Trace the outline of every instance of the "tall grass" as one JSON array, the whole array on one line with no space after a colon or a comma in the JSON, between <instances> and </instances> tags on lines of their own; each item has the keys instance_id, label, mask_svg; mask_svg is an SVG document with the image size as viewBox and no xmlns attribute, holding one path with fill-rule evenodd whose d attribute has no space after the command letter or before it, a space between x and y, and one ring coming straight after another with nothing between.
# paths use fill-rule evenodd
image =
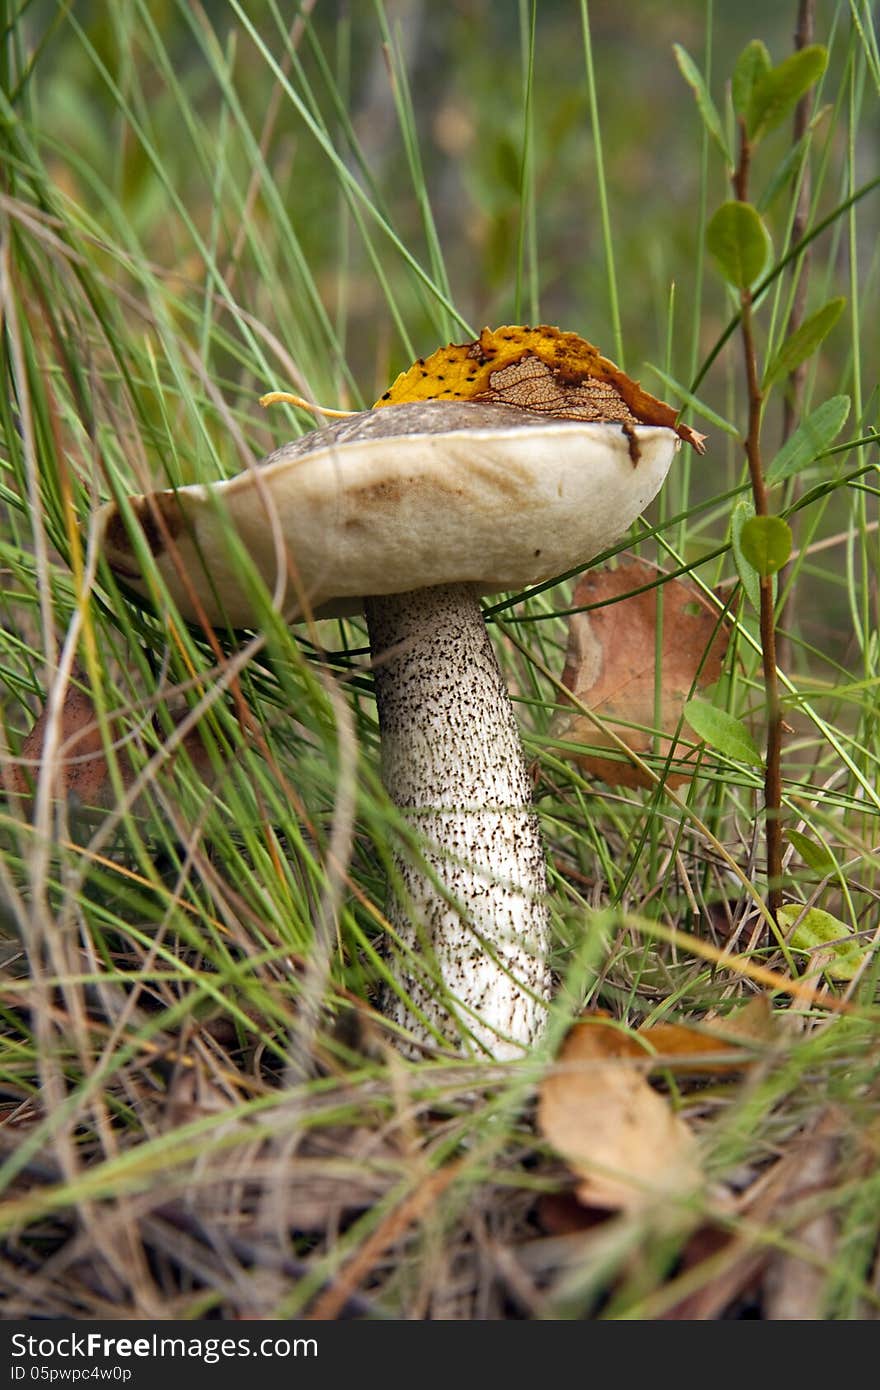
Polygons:
<instances>
[{"instance_id":1,"label":"tall grass","mask_svg":"<svg viewBox=\"0 0 880 1390\"><path fill-rule=\"evenodd\" d=\"M735 348L736 308L702 262L706 211L726 193L670 44L705 53L715 99L731 122L721 77L751 32L709 7L644 7L642 34L601 4L452 9L302 5L295 18L271 2L132 4L11 6L3 39L0 285L6 386L0 398L0 684L7 794L0 810L2 962L0 1281L9 1315L179 1317L353 1313L413 1317L656 1316L731 1282L714 1315L749 1305L742 1259L778 1270L794 1252L820 1271L816 1316L876 1315L876 951L850 986L813 973L813 995L784 992L788 973L811 968L765 933L759 770L704 748L694 781L673 792L663 756L646 757L657 783L645 793L602 787L552 738L574 576L486 605L531 758L551 875L557 998L546 1045L521 1065L402 1060L374 1004L384 974L385 886L407 832L379 782L376 719L361 621L286 628L263 592L261 627L246 635L188 629L155 574L152 606L134 606L104 565L94 518L100 502L151 488L231 476L313 422L303 411L260 412L256 398L276 385L349 409L369 404L412 359L483 324L539 318L583 333L710 432L707 459L673 472L660 504L621 545L691 578L734 625L719 704L760 729L763 697L757 624L730 554L729 515L747 486L740 443L747 406ZM785 895L834 913L872 949L880 931L877 687L878 190L870 155L878 119L878 53L867 2L821 6L817 36L831 56L808 136L793 154L788 131L770 140L752 177L774 234L775 260L761 287L763 352L782 341L809 244L808 297L848 296L845 317L808 370L800 410L845 392L853 403L842 440L776 495L795 527L797 551L777 591L787 655L781 678L786 733L783 797L788 826L815 846L811 864L788 842ZM638 1216L553 1236L547 1199L566 1187L565 1171L533 1131L530 1100L570 1017L595 1004L627 1022L724 1014L773 973L781 1039L743 1085L683 1095L719 1184L666 1229ZM833 1117L833 1157L814 1191L789 1204L736 1202L802 1135L826 1137ZM61 727L66 696L88 692L109 769L98 807L64 794L80 753ZM813 175L807 232L792 242L798 187L808 161ZM23 768L22 741L45 709L42 762ZM833 1241L816 1252L803 1232L817 1210L831 1221ZM789 13L764 37L778 60L788 45ZM696 1261L694 1231L716 1234L711 1260ZM763 424L769 441L782 430L781 392Z\"/></svg>"}]
</instances>

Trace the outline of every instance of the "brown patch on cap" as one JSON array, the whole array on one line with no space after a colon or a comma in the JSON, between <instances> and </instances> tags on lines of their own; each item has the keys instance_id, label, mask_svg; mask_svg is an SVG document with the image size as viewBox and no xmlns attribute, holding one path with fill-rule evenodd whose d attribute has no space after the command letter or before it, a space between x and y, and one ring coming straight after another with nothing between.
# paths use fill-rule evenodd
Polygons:
<instances>
[{"instance_id":1,"label":"brown patch on cap","mask_svg":"<svg viewBox=\"0 0 880 1390\"><path fill-rule=\"evenodd\" d=\"M416 479L390 479L364 484L352 490L352 495L359 507L366 508L378 506L396 507L402 503L405 494L412 491L416 485Z\"/></svg>"}]
</instances>

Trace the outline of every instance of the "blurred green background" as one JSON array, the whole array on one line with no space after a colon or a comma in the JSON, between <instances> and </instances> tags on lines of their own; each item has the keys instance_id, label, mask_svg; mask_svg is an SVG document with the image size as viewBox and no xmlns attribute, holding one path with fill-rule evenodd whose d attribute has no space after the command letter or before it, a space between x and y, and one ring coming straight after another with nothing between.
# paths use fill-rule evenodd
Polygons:
<instances>
[{"instance_id":1,"label":"blurred green background","mask_svg":"<svg viewBox=\"0 0 880 1390\"><path fill-rule=\"evenodd\" d=\"M257 457L311 420L256 408L256 398L269 388L289 388L341 408L369 405L413 358L485 325L545 321L583 334L660 396L683 403L658 369L686 388L730 320L735 302L702 254L704 220L730 192L722 160L705 135L692 92L678 70L672 46L681 43L704 73L734 141L728 77L744 43L759 36L777 63L793 49L798 0L770 5L549 0L451 0L280 5L268 0L113 3L25 4L14 37L32 50L16 111L25 116L68 225L81 227L83 255L102 272L135 336L141 336L168 405L196 356ZM851 224L841 217L814 243L807 310L842 292L852 305L809 369L805 406L843 390L854 397L853 434L876 418L878 262L878 197L861 200ZM814 35L832 54L812 139L814 221L877 173L878 105L847 5L818 3ZM695 421L711 435L707 460L681 465L663 495L670 516L740 483L745 415L739 345L734 340L701 383L699 396L728 422L727 431ZM144 382L140 403L157 421L151 476L188 480L238 471L242 460L210 398L194 412L181 404L174 460L161 440L168 419ZM780 255L790 237L794 165L785 166L792 132L788 121L761 144L752 189ZM846 595L827 583L822 579L822 628L806 635L842 653L837 631L848 624ZM723 512L678 538L691 560L716 546L727 523ZM787 318L791 280L785 274L761 314L760 330L780 337ZM782 391L767 410L764 437L768 461L781 441ZM829 505L829 530L849 524L844 496ZM599 149L607 188L609 239L603 235ZM6 177L20 191L29 174L10 160ZM584 14L592 36L592 67L585 56ZM93 353L109 389L102 344ZM609 244L619 311L609 289ZM188 362L169 365L169 344ZM591 108L591 70L601 145Z\"/></svg>"},{"instance_id":2,"label":"blurred green background","mask_svg":"<svg viewBox=\"0 0 880 1390\"><path fill-rule=\"evenodd\" d=\"M240 122L259 140L271 122L265 155L291 227L364 399L372 399L406 360L370 259L344 210L338 179L290 99L282 95L248 24L334 138L349 169L391 214L400 237L419 259L427 259L422 217L399 128L389 70L399 58L407 74L423 169L454 301L473 328L514 317L523 140L523 32L529 28L529 7L512 0L453 0L440 6L413 0L386 4L387 33L372 3L315 3L293 59L289 39L296 7L254 1L184 5L154 0L149 5L90 3L31 5L28 23L35 37L45 30L47 50L39 59L40 125L52 141L46 157L60 189L91 209L100 224L122 215L150 258L192 287L205 283L204 257L173 205L176 197L221 264L241 242L234 187L243 195L254 164ZM589 13L627 367L665 354L670 281L676 281L674 354L683 372L689 361L702 138L696 105L673 60L674 42L704 63L707 4L593 1ZM541 0L537 6L532 135L538 304L541 318L577 331L614 353L580 10L577 0ZM277 334L294 357L317 346L299 298L304 292L289 243L267 246L269 258L256 270L246 234L237 262L235 298ZM796 5L739 4L710 6L712 70L726 76L742 46L755 35L763 38L776 62L791 49ZM375 250L395 290L420 353L436 345L436 326L399 258L374 229ZM710 346L727 317L717 287L702 321L702 347ZM249 213L255 236L274 237L274 215L261 188ZM235 114L205 56L207 44L235 87ZM727 195L723 172L713 157L709 177L710 203ZM360 168L347 134L349 118L367 168ZM790 133L782 128L769 144L784 152ZM114 84L130 108L132 120L122 118ZM535 300L527 294L521 310L528 319ZM216 162L214 141L222 143L224 165Z\"/></svg>"}]
</instances>

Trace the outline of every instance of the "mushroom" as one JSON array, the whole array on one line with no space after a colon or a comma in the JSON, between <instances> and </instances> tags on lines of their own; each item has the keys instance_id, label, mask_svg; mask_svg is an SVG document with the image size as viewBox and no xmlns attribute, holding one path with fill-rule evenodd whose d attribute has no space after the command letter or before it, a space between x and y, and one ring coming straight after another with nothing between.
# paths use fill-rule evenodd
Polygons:
<instances>
[{"instance_id":1,"label":"mushroom","mask_svg":"<svg viewBox=\"0 0 880 1390\"><path fill-rule=\"evenodd\" d=\"M214 624L245 628L255 621L249 588L231 558L228 529L233 528L271 593L279 588L278 557L267 537L280 528L290 575L282 605L287 620L366 612L375 682L385 785L422 846L420 855L396 851L397 880L387 914L392 930L388 948L396 987L386 989L382 1009L409 1033L408 1051L443 1042L465 1055L520 1056L542 1033L550 990L547 889L543 849L513 709L484 622L479 597L552 579L585 562L616 540L656 494L680 445L679 431L667 425L557 418L490 399L481 401L419 400L361 412L277 449L260 467L223 482L130 498L128 502L180 614L195 621L194 597ZM141 595L148 592L134 545L119 509L105 507L104 546L110 568Z\"/></svg>"}]
</instances>

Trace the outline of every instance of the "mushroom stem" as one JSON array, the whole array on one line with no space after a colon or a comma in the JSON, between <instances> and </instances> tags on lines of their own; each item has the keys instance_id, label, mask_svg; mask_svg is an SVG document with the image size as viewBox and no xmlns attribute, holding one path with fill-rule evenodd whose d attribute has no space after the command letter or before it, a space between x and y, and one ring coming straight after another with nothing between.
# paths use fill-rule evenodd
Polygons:
<instances>
[{"instance_id":1,"label":"mushroom stem","mask_svg":"<svg viewBox=\"0 0 880 1390\"><path fill-rule=\"evenodd\" d=\"M512 704L489 639L475 586L464 583L369 599L365 605L372 650L382 750L383 779L390 794L420 837L421 853L395 856L399 880L387 913L396 936L390 948L400 994L388 986L382 1010L421 1042L436 1046L439 1037L465 1055L483 1052L499 1059L521 1056L543 1030L549 993L547 886L543 848Z\"/></svg>"}]
</instances>

